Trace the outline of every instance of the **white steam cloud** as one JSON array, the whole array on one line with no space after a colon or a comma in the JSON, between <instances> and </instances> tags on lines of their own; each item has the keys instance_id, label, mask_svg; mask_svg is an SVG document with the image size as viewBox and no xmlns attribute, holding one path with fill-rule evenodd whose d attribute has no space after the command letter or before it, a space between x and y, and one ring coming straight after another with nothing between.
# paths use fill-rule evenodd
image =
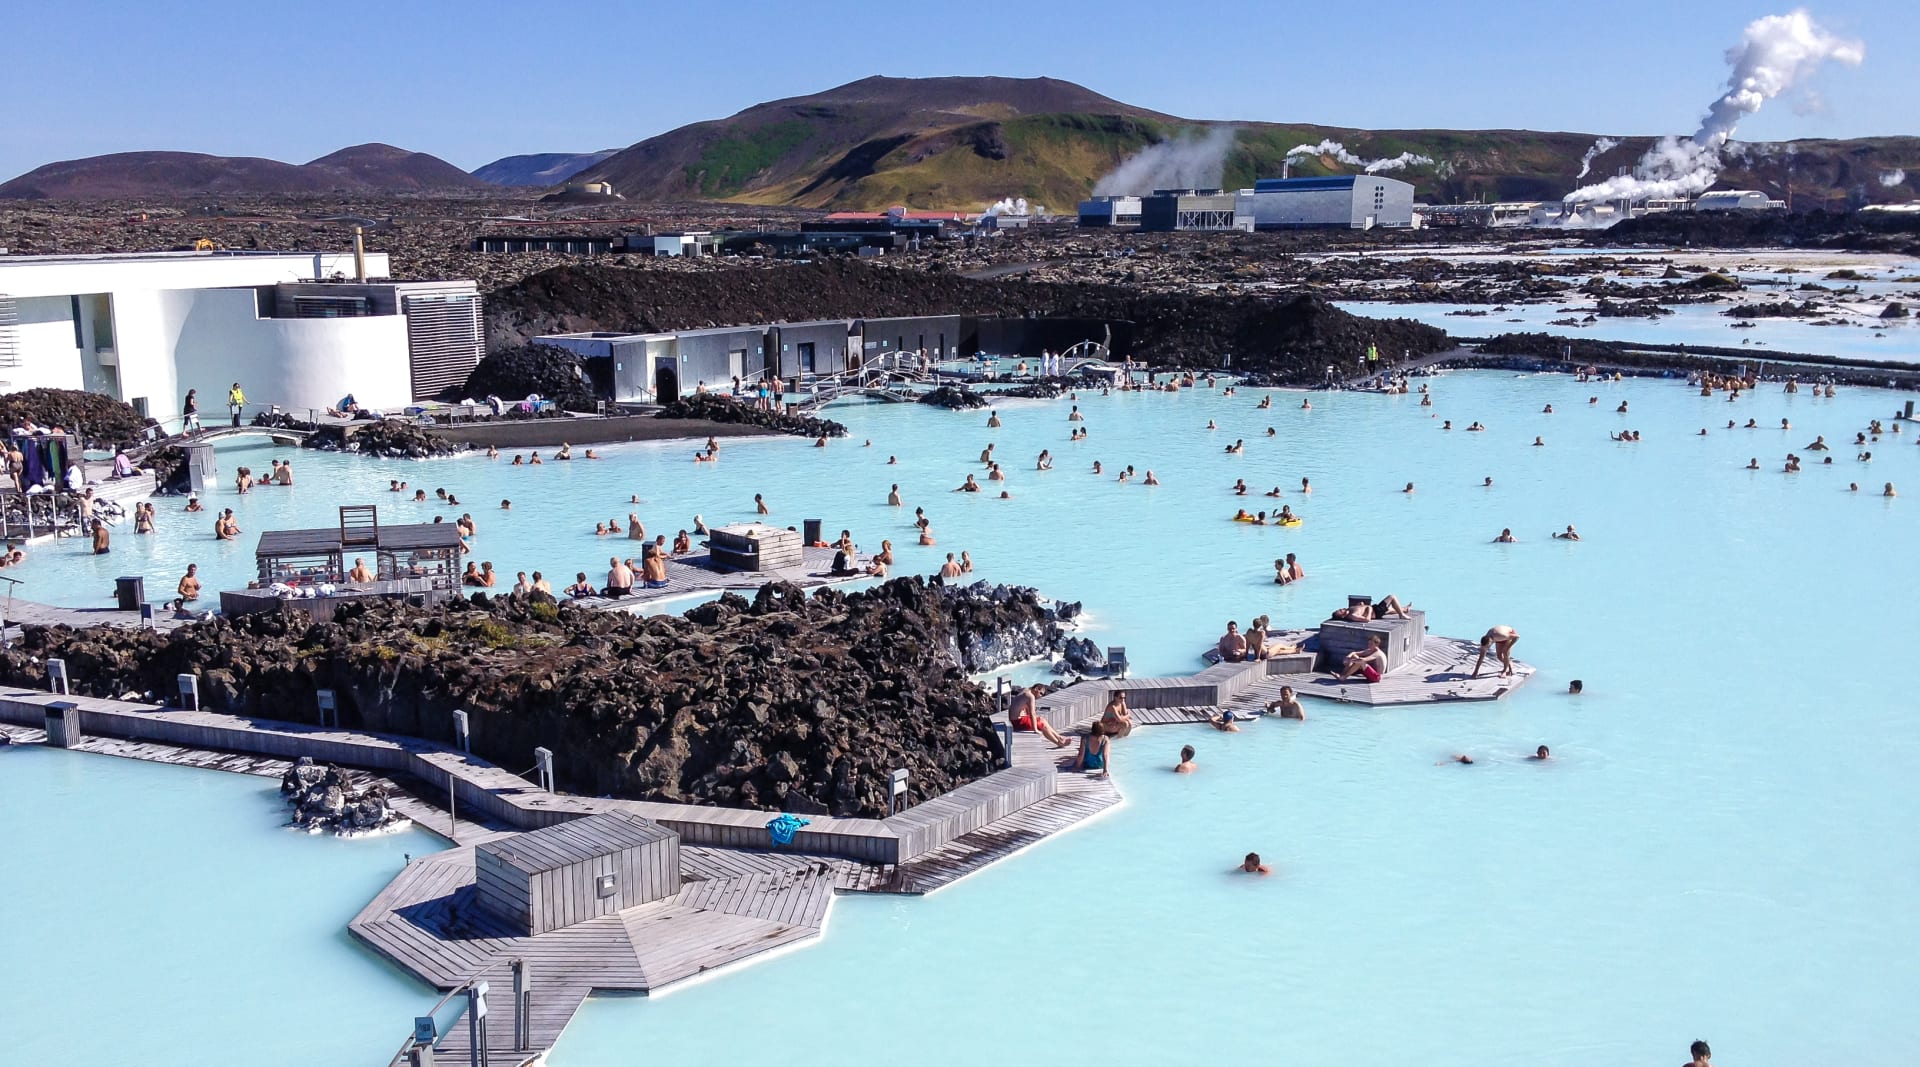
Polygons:
<instances>
[{"instance_id":1,"label":"white steam cloud","mask_svg":"<svg viewBox=\"0 0 1920 1067\"><path fill-rule=\"evenodd\" d=\"M1340 163L1363 168L1367 174L1404 169L1409 166L1432 166L1435 161L1430 157L1409 152L1403 152L1397 156L1373 160L1368 160L1356 155L1339 142L1327 138L1316 144L1295 146L1285 154L1288 160L1300 157L1330 157Z\"/></svg>"},{"instance_id":2,"label":"white steam cloud","mask_svg":"<svg viewBox=\"0 0 1920 1067\"><path fill-rule=\"evenodd\" d=\"M1615 148L1620 144L1620 140L1602 136L1585 153L1582 158L1579 172L1576 176L1576 180L1584 179L1590 171L1593 161L1600 155Z\"/></svg>"},{"instance_id":3,"label":"white steam cloud","mask_svg":"<svg viewBox=\"0 0 1920 1067\"><path fill-rule=\"evenodd\" d=\"M1147 194L1159 189L1186 188L1215 188L1221 185L1227 155L1235 143L1236 131L1233 127L1214 127L1199 135L1184 135L1148 146L1127 159L1095 184L1093 192L1095 196Z\"/></svg>"},{"instance_id":4,"label":"white steam cloud","mask_svg":"<svg viewBox=\"0 0 1920 1067\"><path fill-rule=\"evenodd\" d=\"M1837 37L1816 24L1804 8L1786 14L1766 16L1747 25L1740 43L1726 51L1731 71L1725 93L1711 104L1692 138L1665 137L1648 150L1630 174L1577 189L1566 198L1569 202L1584 203L1620 199L1674 198L1697 195L1716 183L1722 164L1721 155L1742 119L1815 73L1829 61L1857 65L1865 59L1863 42Z\"/></svg>"},{"instance_id":5,"label":"white steam cloud","mask_svg":"<svg viewBox=\"0 0 1920 1067\"><path fill-rule=\"evenodd\" d=\"M1026 199L1017 197L1009 197L996 202L988 207L984 214L990 216L1006 215L1011 216L1026 216L1032 213L1041 213L1044 209L1031 212L1029 203Z\"/></svg>"},{"instance_id":6,"label":"white steam cloud","mask_svg":"<svg viewBox=\"0 0 1920 1067\"><path fill-rule=\"evenodd\" d=\"M1904 169L1896 169L1889 172L1884 172L1879 175L1879 182L1883 187L1892 188L1904 184L1908 177Z\"/></svg>"}]
</instances>

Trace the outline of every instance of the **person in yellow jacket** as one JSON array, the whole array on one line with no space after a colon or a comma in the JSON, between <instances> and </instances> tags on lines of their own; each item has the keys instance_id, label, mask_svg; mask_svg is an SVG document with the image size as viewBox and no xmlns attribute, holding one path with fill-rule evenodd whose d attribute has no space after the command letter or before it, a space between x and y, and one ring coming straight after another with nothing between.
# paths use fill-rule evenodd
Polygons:
<instances>
[{"instance_id":1,"label":"person in yellow jacket","mask_svg":"<svg viewBox=\"0 0 1920 1067\"><path fill-rule=\"evenodd\" d=\"M234 382L229 392L229 405L232 422L232 426L237 427L241 425L241 411L247 400L239 382Z\"/></svg>"}]
</instances>

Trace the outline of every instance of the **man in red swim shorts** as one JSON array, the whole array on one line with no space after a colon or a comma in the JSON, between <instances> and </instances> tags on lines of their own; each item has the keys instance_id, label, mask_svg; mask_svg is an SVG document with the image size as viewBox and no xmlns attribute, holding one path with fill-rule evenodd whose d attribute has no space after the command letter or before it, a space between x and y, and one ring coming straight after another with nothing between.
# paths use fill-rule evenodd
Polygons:
<instances>
[{"instance_id":1,"label":"man in red swim shorts","mask_svg":"<svg viewBox=\"0 0 1920 1067\"><path fill-rule=\"evenodd\" d=\"M1376 635L1369 635L1366 649L1348 653L1343 669L1336 676L1341 680L1346 680L1357 674L1362 675L1368 683L1378 683L1386 668L1386 658L1382 650L1380 637Z\"/></svg>"}]
</instances>

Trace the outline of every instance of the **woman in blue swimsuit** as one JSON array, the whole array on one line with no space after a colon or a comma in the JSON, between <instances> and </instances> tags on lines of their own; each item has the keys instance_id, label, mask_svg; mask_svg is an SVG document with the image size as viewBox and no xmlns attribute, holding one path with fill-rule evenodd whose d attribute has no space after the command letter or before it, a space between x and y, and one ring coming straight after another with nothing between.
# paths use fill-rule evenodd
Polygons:
<instances>
[{"instance_id":1,"label":"woman in blue swimsuit","mask_svg":"<svg viewBox=\"0 0 1920 1067\"><path fill-rule=\"evenodd\" d=\"M1088 732L1083 738L1075 769L1087 772L1097 772L1100 777L1108 777L1107 762L1109 743L1103 724L1096 722L1090 725Z\"/></svg>"}]
</instances>

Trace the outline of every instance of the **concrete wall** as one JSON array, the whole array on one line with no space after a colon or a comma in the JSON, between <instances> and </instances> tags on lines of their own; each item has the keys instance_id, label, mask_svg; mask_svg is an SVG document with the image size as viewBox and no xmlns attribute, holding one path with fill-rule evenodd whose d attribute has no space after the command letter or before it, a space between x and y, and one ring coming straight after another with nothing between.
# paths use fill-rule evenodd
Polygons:
<instances>
[{"instance_id":1,"label":"concrete wall","mask_svg":"<svg viewBox=\"0 0 1920 1067\"><path fill-rule=\"evenodd\" d=\"M330 319L258 318L254 289L176 291L154 294L163 335L173 342L173 386L149 412L163 419L176 415L185 388L198 388L203 423L226 418L225 395L232 382L240 381L251 404L278 404L292 409L325 408L350 391L363 406L392 409L411 402L412 390L405 317L399 315ZM125 374L134 368L123 355L123 389L130 386ZM164 376L165 367L156 369L156 377Z\"/></svg>"},{"instance_id":2,"label":"concrete wall","mask_svg":"<svg viewBox=\"0 0 1920 1067\"><path fill-rule=\"evenodd\" d=\"M834 373L847 367L848 321L833 321L777 325L769 328L781 376L788 377L810 373ZM811 368L803 365L801 345L811 343L814 347L814 359Z\"/></svg>"}]
</instances>

